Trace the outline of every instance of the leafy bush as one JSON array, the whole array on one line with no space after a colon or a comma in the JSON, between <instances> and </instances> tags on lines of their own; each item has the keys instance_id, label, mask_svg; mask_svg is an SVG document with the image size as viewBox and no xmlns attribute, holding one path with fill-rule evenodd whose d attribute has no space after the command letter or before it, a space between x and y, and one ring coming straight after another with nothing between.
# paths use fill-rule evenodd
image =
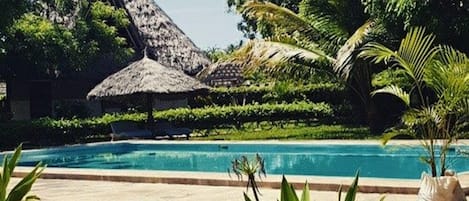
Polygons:
<instances>
[{"instance_id":1,"label":"leafy bush","mask_svg":"<svg viewBox=\"0 0 469 201\"><path fill-rule=\"evenodd\" d=\"M343 100L346 99L346 90L341 84L334 83L309 84L305 85L291 84L293 83L286 84L282 82L274 85L262 86L244 86L232 88L224 88L226 87L215 88L211 91L208 97L196 97L194 101L190 103L191 106L196 107L202 107L208 105L227 105L231 104L233 105L246 103L250 104L255 103L278 102L285 102L290 103L304 100L314 102L326 102L332 104L342 104Z\"/></svg>"},{"instance_id":2,"label":"leafy bush","mask_svg":"<svg viewBox=\"0 0 469 201\"><path fill-rule=\"evenodd\" d=\"M382 88L386 86L392 85L396 85L401 86L406 89L410 89L412 87L411 85L411 81L407 74L406 74L404 70L400 69L395 69L389 68L377 74L373 75L372 83L373 87L378 88Z\"/></svg>"},{"instance_id":3,"label":"leafy bush","mask_svg":"<svg viewBox=\"0 0 469 201\"><path fill-rule=\"evenodd\" d=\"M329 105L324 103L314 103L300 102L292 104L273 104L234 106L212 107L192 109L184 108L155 112L154 115L156 121L168 121L181 126L192 128L211 128L222 125L232 125L239 126L247 122L290 120L296 120L331 121L335 119L334 109ZM107 135L111 132L109 124L114 121L123 120L131 120L141 122L146 121L146 114L142 113L133 113L131 114L108 114L98 118L82 119L64 119L56 120L49 118L45 118L32 121L15 121L4 123L0 123L0 147L5 148L14 146L20 142L27 142L33 145L54 145L67 144L108 139Z\"/></svg>"}]
</instances>

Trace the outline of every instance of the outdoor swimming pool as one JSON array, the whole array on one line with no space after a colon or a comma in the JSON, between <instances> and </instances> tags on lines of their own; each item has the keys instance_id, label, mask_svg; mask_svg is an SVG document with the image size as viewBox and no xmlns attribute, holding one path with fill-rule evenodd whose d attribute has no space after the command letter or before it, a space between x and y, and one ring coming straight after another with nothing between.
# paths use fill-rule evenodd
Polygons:
<instances>
[{"instance_id":1,"label":"outdoor swimming pool","mask_svg":"<svg viewBox=\"0 0 469 201\"><path fill-rule=\"evenodd\" d=\"M418 160L424 154L423 150L418 146L388 146L384 147L377 145L339 145L297 144L215 143L148 143L118 142L64 147L47 149L24 151L20 166L34 166L37 162L42 161L50 167L79 168L110 169L172 170L177 171L227 172L232 160L243 155L252 157L258 152L265 160L266 174L308 175L329 176L353 176L358 168L362 177L403 178L419 178L421 172L427 170L427 166ZM469 158L459 153L460 149L468 150L469 146L460 146L450 151L448 161L449 167L459 172L469 171Z\"/></svg>"}]
</instances>

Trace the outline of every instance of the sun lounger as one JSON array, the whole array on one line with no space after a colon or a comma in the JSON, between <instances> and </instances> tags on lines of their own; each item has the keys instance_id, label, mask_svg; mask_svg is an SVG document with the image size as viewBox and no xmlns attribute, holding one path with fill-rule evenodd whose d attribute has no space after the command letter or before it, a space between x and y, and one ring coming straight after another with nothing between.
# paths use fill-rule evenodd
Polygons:
<instances>
[{"instance_id":1,"label":"sun lounger","mask_svg":"<svg viewBox=\"0 0 469 201\"><path fill-rule=\"evenodd\" d=\"M190 135L192 132L192 130L188 128L179 128L175 127L170 123L166 121L161 121L157 123L156 124L156 134L159 136L168 136L169 138L173 138L176 136L185 136L186 139L189 139Z\"/></svg>"},{"instance_id":2,"label":"sun lounger","mask_svg":"<svg viewBox=\"0 0 469 201\"><path fill-rule=\"evenodd\" d=\"M111 136L111 140L124 139L136 139L134 138L143 139L154 138L154 137L153 133L149 130L140 128L137 122L133 121L129 121L125 120L126 121L120 121L112 122L111 125L112 132Z\"/></svg>"}]
</instances>

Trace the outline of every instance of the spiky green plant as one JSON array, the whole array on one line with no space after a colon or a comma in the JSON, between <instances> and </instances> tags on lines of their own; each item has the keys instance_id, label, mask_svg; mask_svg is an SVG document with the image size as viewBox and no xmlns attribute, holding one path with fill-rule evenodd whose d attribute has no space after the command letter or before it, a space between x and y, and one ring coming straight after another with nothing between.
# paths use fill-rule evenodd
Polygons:
<instances>
[{"instance_id":1,"label":"spiky green plant","mask_svg":"<svg viewBox=\"0 0 469 201\"><path fill-rule=\"evenodd\" d=\"M259 188L255 179L256 172L260 178L261 177L261 173L265 178L266 174L264 166L264 159L261 158L259 154L256 154L255 158L251 160L250 160L245 156L241 156L240 159L236 159L232 161L232 165L231 170L237 175L238 179L242 179L242 175L246 175L248 178L246 189L247 191L250 186L251 186L252 191L256 200L257 201L259 201L259 197L258 194L260 194ZM245 197L247 197L246 194Z\"/></svg>"},{"instance_id":2,"label":"spiky green plant","mask_svg":"<svg viewBox=\"0 0 469 201\"><path fill-rule=\"evenodd\" d=\"M385 93L393 95L401 99L409 110L402 115L402 125L385 134L383 138L384 143L398 135L410 135L420 140L428 155L422 159L430 166L432 176L443 175L446 169L446 157L449 146L461 136L463 128L469 117L469 60L467 55L448 46L441 46L434 43L436 37L432 34L427 34L424 27L417 27L410 30L401 43L399 49L395 51L377 43L368 43L359 56L371 59L375 63L382 62L403 69L413 82L413 86L410 92L405 91L399 86L388 86L372 93Z\"/></svg>"},{"instance_id":3,"label":"spiky green plant","mask_svg":"<svg viewBox=\"0 0 469 201\"><path fill-rule=\"evenodd\" d=\"M280 196L280 201L311 201L310 192L308 181L307 183L306 181L302 191L301 197L298 197L294 188L293 185L289 184L284 175L282 179L282 180ZM359 172L357 172L357 173L354 180L348 189L346 196L344 201L355 201L357 192L358 192L358 188ZM341 201L341 197L342 187L341 187L338 192L338 201ZM251 201L251 200L244 192L244 195L245 201ZM381 201L385 199L383 198L382 197Z\"/></svg>"},{"instance_id":4,"label":"spiky green plant","mask_svg":"<svg viewBox=\"0 0 469 201\"><path fill-rule=\"evenodd\" d=\"M37 196L31 195L27 196L28 192L31 190L32 186L37 179L41 174L44 169L44 165L40 163L36 165L36 167L17 184L13 187L9 193L7 193L7 188L11 177L15 168L18 163L21 153L22 145L19 145L15 150L11 158L7 156L4 157L1 174L0 175L0 201L20 201L24 200L28 201L41 200Z\"/></svg>"}]
</instances>

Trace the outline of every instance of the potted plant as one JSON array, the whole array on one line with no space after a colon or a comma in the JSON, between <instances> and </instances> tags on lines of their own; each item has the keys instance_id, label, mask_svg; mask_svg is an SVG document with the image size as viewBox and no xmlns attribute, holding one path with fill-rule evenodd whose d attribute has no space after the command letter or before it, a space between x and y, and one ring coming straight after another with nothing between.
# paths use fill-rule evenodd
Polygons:
<instances>
[{"instance_id":1,"label":"potted plant","mask_svg":"<svg viewBox=\"0 0 469 201\"><path fill-rule=\"evenodd\" d=\"M425 28L418 27L410 30L402 41L398 50L394 51L378 43L368 43L360 53L361 57L369 59L376 63L384 62L398 68L402 68L413 83L409 93L398 86L389 86L375 91L371 94L385 93L391 94L401 99L408 109L402 116L402 123L385 134L383 138L385 144L392 138L399 135L409 135L419 140L426 152L423 161L429 165L432 177L422 176L422 185L434 185L433 189L441 192L423 192L432 190L426 186L422 186L419 195L419 200L437 200L438 194L455 194L451 190L437 187L450 176L445 176L447 169L447 154L451 145L461 137L468 121L469 113L469 60L467 55L448 46L435 45L435 35L425 33ZM460 183L456 180L451 179L451 182ZM436 178L440 176L444 178ZM456 197L460 195L452 195Z\"/></svg>"}]
</instances>

